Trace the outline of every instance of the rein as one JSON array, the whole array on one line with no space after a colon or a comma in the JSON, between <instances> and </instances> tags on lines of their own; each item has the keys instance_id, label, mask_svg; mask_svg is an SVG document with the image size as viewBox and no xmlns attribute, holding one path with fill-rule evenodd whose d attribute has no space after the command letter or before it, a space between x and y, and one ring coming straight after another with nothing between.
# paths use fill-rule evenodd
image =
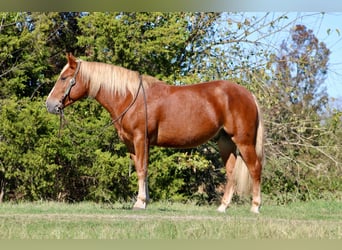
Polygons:
<instances>
[{"instance_id":1,"label":"rein","mask_svg":"<svg viewBox=\"0 0 342 250\"><path fill-rule=\"evenodd\" d=\"M111 121L111 124L113 124L119 121L128 111L134 104L136 101L139 94L141 88L143 91L144 96L145 112L147 109L146 98L145 94L145 90L143 86L142 79L142 77L139 73L139 86L136 94L131 102L121 114L116 118ZM147 115L147 111L146 114L144 115Z\"/></svg>"}]
</instances>

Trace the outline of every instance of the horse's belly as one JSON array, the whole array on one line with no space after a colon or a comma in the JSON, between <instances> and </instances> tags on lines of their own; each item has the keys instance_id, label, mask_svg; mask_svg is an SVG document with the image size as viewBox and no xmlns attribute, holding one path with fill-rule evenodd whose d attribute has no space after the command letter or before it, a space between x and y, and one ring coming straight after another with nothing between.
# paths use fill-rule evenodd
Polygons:
<instances>
[{"instance_id":1,"label":"horse's belly","mask_svg":"<svg viewBox=\"0 0 342 250\"><path fill-rule=\"evenodd\" d=\"M158 146L180 148L184 148L195 147L200 145L206 142L212 138L217 134L220 129L220 127L216 125L203 123L190 123L184 122L176 126L173 124L166 125L159 128L156 138L156 145Z\"/></svg>"},{"instance_id":2,"label":"horse's belly","mask_svg":"<svg viewBox=\"0 0 342 250\"><path fill-rule=\"evenodd\" d=\"M160 105L156 107L156 112L150 116L155 122L155 145L169 147L183 148L194 147L204 143L217 134L217 133L222 127L224 119L224 114L223 110L225 106L221 104L225 97L214 95L210 95L207 93L213 93L208 90L203 93L203 89L197 89L197 92L192 92L188 91L175 93L166 97Z\"/></svg>"}]
</instances>

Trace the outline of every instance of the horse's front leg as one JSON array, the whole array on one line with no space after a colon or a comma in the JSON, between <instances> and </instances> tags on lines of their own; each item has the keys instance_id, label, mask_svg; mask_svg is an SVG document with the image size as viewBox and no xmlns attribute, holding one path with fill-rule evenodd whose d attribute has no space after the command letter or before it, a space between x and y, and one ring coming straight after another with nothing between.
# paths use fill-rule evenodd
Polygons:
<instances>
[{"instance_id":1,"label":"horse's front leg","mask_svg":"<svg viewBox=\"0 0 342 250\"><path fill-rule=\"evenodd\" d=\"M135 168L137 173L138 179L138 188L139 186L137 200L134 205L132 209L145 209L148 201L149 201L148 187L147 176L148 172L147 169L148 165L148 161L149 147L147 142L146 144L144 139L142 140L137 140L134 147L135 149L135 153L131 155L131 159L132 158L135 164Z\"/></svg>"}]
</instances>

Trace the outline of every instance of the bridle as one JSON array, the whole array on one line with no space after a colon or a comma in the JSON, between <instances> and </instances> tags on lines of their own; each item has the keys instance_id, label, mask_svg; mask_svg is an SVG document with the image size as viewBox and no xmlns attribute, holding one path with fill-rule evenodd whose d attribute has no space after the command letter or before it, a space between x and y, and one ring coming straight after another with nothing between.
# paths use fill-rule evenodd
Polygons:
<instances>
[{"instance_id":1,"label":"bridle","mask_svg":"<svg viewBox=\"0 0 342 250\"><path fill-rule=\"evenodd\" d=\"M69 84L62 97L61 98L60 102L62 106L63 107L65 99L68 97L70 98L70 93L72 88L76 83L76 77L80 69L81 62L79 59L77 62L77 66L75 71L73 77L70 79Z\"/></svg>"},{"instance_id":2,"label":"bridle","mask_svg":"<svg viewBox=\"0 0 342 250\"><path fill-rule=\"evenodd\" d=\"M80 69L81 61L79 60L77 60L77 66L72 78L70 79L69 84L67 88L61 98L59 102L60 104L60 109L59 113L60 117L60 126L58 135L60 138L61 134L61 130L63 129L64 125L64 121L65 121L63 109L64 103L67 97L69 97L70 100L70 93L72 88L76 83L76 77Z\"/></svg>"}]
</instances>

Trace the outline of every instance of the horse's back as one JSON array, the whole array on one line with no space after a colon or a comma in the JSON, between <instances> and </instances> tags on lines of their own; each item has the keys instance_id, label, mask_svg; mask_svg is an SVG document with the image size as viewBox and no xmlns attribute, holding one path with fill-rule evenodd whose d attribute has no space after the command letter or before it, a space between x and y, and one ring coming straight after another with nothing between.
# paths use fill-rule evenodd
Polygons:
<instances>
[{"instance_id":1,"label":"horse's back","mask_svg":"<svg viewBox=\"0 0 342 250\"><path fill-rule=\"evenodd\" d=\"M220 113L235 112L241 112L246 113L250 109L256 111L255 101L253 95L243 86L232 81L224 80L218 80L214 81L210 81L196 84L178 86L162 84L157 84L157 87L152 95L152 99L156 97L162 101L161 106L165 106L170 113L174 109L177 114L181 108L183 112L191 112L190 116L197 109L205 110L214 108L216 112Z\"/></svg>"}]
</instances>

